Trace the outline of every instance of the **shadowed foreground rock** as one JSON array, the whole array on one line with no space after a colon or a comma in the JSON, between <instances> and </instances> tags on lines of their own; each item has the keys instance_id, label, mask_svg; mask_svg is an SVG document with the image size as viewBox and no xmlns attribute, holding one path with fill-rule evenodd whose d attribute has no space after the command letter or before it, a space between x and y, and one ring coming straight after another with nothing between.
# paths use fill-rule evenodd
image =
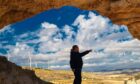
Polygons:
<instances>
[{"instance_id":1,"label":"shadowed foreground rock","mask_svg":"<svg viewBox=\"0 0 140 84\"><path fill-rule=\"evenodd\" d=\"M25 69L23 69L19 66L17 66L17 65L13 63L8 61L6 58L7 57L1 56L0 57L0 84L51 84L53 83L46 82L40 79L35 75L34 71L29 70Z\"/></svg>"}]
</instances>

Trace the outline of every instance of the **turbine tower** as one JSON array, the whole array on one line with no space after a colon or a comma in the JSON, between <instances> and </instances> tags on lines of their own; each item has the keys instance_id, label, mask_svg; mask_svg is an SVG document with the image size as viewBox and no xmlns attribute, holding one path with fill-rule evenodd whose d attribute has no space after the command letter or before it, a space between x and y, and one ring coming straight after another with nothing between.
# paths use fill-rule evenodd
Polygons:
<instances>
[{"instance_id":1,"label":"turbine tower","mask_svg":"<svg viewBox=\"0 0 140 84\"><path fill-rule=\"evenodd\" d=\"M36 61L35 63L35 67L38 68L38 65Z\"/></svg>"},{"instance_id":2,"label":"turbine tower","mask_svg":"<svg viewBox=\"0 0 140 84\"><path fill-rule=\"evenodd\" d=\"M10 56L9 52L7 52L8 60L9 61L10 60Z\"/></svg>"},{"instance_id":3,"label":"turbine tower","mask_svg":"<svg viewBox=\"0 0 140 84\"><path fill-rule=\"evenodd\" d=\"M32 68L32 61L31 54L32 53L28 52L29 61L30 69Z\"/></svg>"}]
</instances>

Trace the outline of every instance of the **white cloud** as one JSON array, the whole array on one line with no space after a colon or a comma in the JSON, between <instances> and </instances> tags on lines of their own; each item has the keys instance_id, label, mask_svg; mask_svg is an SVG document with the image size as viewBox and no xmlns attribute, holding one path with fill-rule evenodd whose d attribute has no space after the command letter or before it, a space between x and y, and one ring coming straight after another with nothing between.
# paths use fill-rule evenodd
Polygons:
<instances>
[{"instance_id":1,"label":"white cloud","mask_svg":"<svg viewBox=\"0 0 140 84\"><path fill-rule=\"evenodd\" d=\"M50 64L49 68L54 69L65 69L69 68L69 60L70 50L73 44L78 44L80 48L81 52L87 49L93 49L93 52L84 57L84 63L85 61L84 67L98 67L101 69L97 69L100 70L104 68L101 68L107 66L109 67L113 67L114 65L118 65L118 69L120 64L128 64L127 68L128 67L131 67L129 63L136 63L134 62L140 63L138 60L140 60L140 52L139 54L140 48L140 41L137 39L132 38L132 37L128 30L126 26L122 25L119 25L111 24L109 19L104 17L100 15L97 15L92 12L89 12L88 17L89 18L84 18L87 16L83 15L79 15L75 20L72 25L72 26L66 24L61 28L60 28L55 24L50 23L48 22L44 22L41 24L41 28L36 32L32 32L32 35L28 32L19 36L15 37L18 38L18 42L16 42L16 45L8 45L3 48L9 48L9 53L12 59L16 58L19 59L13 62L19 62L21 58L22 60L27 58L28 60L29 54L32 58L33 63L48 63ZM29 43L33 43L37 45L38 42L38 51L37 54L33 46L29 46ZM28 40L28 35L33 36L37 36L38 38L39 39ZM122 39L129 39L125 41L118 41ZM127 54L124 56L120 54L125 53ZM73 41L73 36L77 37ZM77 30L78 28L78 32L77 33L73 30ZM23 40L22 38L27 38L27 40ZM1 32L3 32L3 30L0 31ZM0 45L1 49L2 45ZM9 30L12 28L8 29Z\"/></svg>"}]
</instances>

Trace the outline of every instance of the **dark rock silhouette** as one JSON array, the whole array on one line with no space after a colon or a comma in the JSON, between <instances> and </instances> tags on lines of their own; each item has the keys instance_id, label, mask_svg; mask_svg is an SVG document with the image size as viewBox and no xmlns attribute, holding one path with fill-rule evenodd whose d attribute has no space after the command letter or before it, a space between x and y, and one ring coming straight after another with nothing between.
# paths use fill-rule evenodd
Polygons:
<instances>
[{"instance_id":1,"label":"dark rock silhouette","mask_svg":"<svg viewBox=\"0 0 140 84\"><path fill-rule=\"evenodd\" d=\"M17 65L13 63L8 61L6 58L7 57L1 56L0 57L0 84L51 84L53 83L46 82L40 79L35 75L34 71L25 69L22 69L22 67L18 66Z\"/></svg>"}]
</instances>

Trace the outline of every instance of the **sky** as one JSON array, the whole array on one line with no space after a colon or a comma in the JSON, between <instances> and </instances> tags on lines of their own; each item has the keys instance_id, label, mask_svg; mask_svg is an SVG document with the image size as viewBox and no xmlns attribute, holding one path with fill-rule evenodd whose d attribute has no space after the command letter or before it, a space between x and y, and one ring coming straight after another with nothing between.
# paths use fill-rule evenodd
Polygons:
<instances>
[{"instance_id":1,"label":"sky","mask_svg":"<svg viewBox=\"0 0 140 84\"><path fill-rule=\"evenodd\" d=\"M32 17L16 23L7 25L7 26L0 30L0 55L4 55L5 56L11 61L21 66L30 66L43 68L56 69L70 69L69 63L70 57L70 50L73 44L74 45L79 45L81 53L85 50L90 49L94 50L89 54L84 57L83 58L84 63L83 70L86 71L108 71L112 70L125 69L140 68L140 40L137 39L132 36L128 30L128 27L125 25L119 25L112 23L112 21L107 17L100 15L98 12L94 11L82 10L78 8L70 6L64 6L64 7L57 9L50 9Z\"/></svg>"}]
</instances>

